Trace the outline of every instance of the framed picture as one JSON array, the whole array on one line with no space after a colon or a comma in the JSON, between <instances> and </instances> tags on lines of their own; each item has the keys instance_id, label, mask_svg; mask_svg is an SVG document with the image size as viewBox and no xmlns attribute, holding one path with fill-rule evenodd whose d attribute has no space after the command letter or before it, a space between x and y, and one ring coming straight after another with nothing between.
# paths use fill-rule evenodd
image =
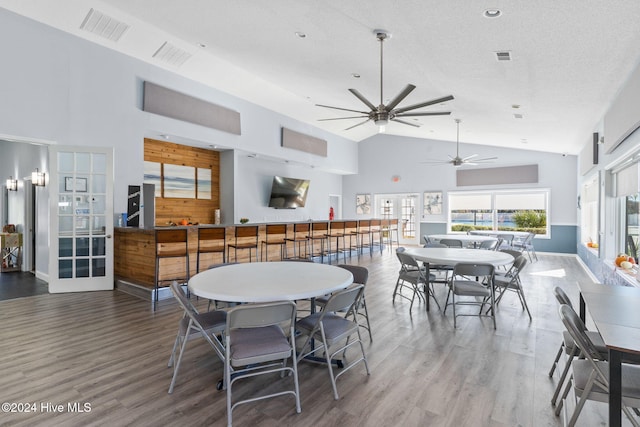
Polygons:
<instances>
[{"instance_id":1,"label":"framed picture","mask_svg":"<svg viewBox=\"0 0 640 427\"><path fill-rule=\"evenodd\" d=\"M443 195L442 191L432 191L430 192L424 192L423 203L423 215L438 215L442 214L443 208Z\"/></svg>"},{"instance_id":2,"label":"framed picture","mask_svg":"<svg viewBox=\"0 0 640 427\"><path fill-rule=\"evenodd\" d=\"M164 194L164 198L185 198L196 199L196 167L168 164L164 164L164 174L163 178Z\"/></svg>"},{"instance_id":3,"label":"framed picture","mask_svg":"<svg viewBox=\"0 0 640 427\"><path fill-rule=\"evenodd\" d=\"M369 215L371 212L371 198L370 194L356 194L356 215Z\"/></svg>"},{"instance_id":4,"label":"framed picture","mask_svg":"<svg viewBox=\"0 0 640 427\"><path fill-rule=\"evenodd\" d=\"M87 192L87 178L81 178L65 177L65 191Z\"/></svg>"}]
</instances>

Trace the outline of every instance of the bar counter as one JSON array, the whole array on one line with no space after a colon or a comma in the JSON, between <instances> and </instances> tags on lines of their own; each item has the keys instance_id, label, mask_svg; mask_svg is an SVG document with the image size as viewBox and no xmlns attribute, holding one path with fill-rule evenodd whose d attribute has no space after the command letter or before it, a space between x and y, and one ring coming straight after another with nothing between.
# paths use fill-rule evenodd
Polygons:
<instances>
[{"instance_id":1,"label":"bar counter","mask_svg":"<svg viewBox=\"0 0 640 427\"><path fill-rule=\"evenodd\" d=\"M156 252L155 231L165 229L187 229L189 257L190 261L189 268L191 277L197 273L196 268L198 245L198 228L224 227L227 245L235 241L235 228L243 226L258 226L258 249L252 254L253 261L260 258L262 242L266 239L266 223L249 223L247 224L217 225L207 224L180 226L158 226L153 228L119 227L114 228L114 272L117 280L122 279L147 287L154 287L155 281L155 256ZM180 276L180 272L184 270L184 261L180 259L163 259L160 265L159 276L161 280ZM201 260L200 271L214 264L222 263L222 255L218 254L201 254ZM277 244L264 247L268 252L268 260L280 260L280 248ZM344 229L347 247L355 245L355 237L351 232L355 232L358 228ZM237 262L249 262L249 250L240 250L237 255ZM295 222L277 223L286 225L286 237L293 237ZM293 243L289 241L287 249L289 256L293 255ZM311 252L317 254L320 250L320 242L318 241ZM231 258L228 262L235 262L234 254L232 249ZM331 222L329 221L306 221L303 223L316 222ZM334 222L350 222L345 220L337 220ZM270 240L279 236L269 236ZM349 221L354 224L358 221Z\"/></svg>"}]
</instances>

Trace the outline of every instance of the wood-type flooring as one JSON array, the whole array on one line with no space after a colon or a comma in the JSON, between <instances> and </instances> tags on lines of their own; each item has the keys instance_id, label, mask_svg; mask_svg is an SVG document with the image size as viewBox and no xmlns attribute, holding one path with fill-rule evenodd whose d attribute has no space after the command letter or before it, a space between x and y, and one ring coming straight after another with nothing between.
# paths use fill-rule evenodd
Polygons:
<instances>
[{"instance_id":1,"label":"wood-type flooring","mask_svg":"<svg viewBox=\"0 0 640 427\"><path fill-rule=\"evenodd\" d=\"M365 293L373 330L373 342L362 332L372 375L367 376L361 364L338 378L339 401L334 401L325 365L303 362L299 364L302 412L296 415L293 397L283 397L240 406L234 411L234 426L489 426L561 426L561 419L554 416L550 401L559 373L551 380L547 374L561 340L562 326L552 289L560 285L577 304L577 281L592 281L575 257L538 253L539 261L529 264L521 274L533 318L531 322L513 293L505 297L497 310L497 330L489 318L461 317L455 330L450 309L444 315L433 303L428 314L422 302L409 311L409 301L391 298L400 265L393 251L351 258L351 263L366 266L371 273ZM172 371L167 365L181 313L174 300L161 301L155 313L150 303L116 290L68 294L47 294L0 301L0 402L30 405L21 413L0 413L0 426L222 426L226 424L225 394L215 388L222 375L222 364L203 340L190 340L173 394L167 393ZM607 404L588 402L579 420L579 426L606 426ZM276 390L281 384L279 376L250 380L234 389L241 396L257 388ZM443 307L446 294L443 284L436 287L436 296ZM206 309L206 300L193 301L200 309Z\"/></svg>"}]
</instances>

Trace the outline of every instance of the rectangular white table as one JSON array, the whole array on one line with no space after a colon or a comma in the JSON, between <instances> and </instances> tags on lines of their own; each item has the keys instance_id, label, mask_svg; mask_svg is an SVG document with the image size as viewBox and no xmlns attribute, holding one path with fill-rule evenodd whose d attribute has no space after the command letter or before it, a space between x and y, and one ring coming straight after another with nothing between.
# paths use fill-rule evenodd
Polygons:
<instances>
[{"instance_id":1,"label":"rectangular white table","mask_svg":"<svg viewBox=\"0 0 640 427\"><path fill-rule=\"evenodd\" d=\"M580 291L580 316L584 322L588 310L595 325L609 351L609 427L616 427L621 425L621 384L622 358L626 355L640 356L640 289L631 287L612 286L590 283L577 283Z\"/></svg>"}]
</instances>

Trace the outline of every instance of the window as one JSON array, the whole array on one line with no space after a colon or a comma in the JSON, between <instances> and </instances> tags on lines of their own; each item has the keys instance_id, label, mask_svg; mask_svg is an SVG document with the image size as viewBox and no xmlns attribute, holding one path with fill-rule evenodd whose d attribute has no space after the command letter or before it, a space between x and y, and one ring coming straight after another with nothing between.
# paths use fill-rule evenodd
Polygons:
<instances>
[{"instance_id":1,"label":"window","mask_svg":"<svg viewBox=\"0 0 640 427\"><path fill-rule=\"evenodd\" d=\"M639 223L640 199L640 194L637 193L626 197L625 204L625 222L624 226L625 238L625 245L624 252L638 260L638 255L637 251L639 236Z\"/></svg>"},{"instance_id":2,"label":"window","mask_svg":"<svg viewBox=\"0 0 640 427\"><path fill-rule=\"evenodd\" d=\"M581 242L585 244L591 243L598 243L598 191L599 187L598 182L598 177L597 174L594 178L584 183L581 190L579 205L580 209L581 223Z\"/></svg>"},{"instance_id":3,"label":"window","mask_svg":"<svg viewBox=\"0 0 640 427\"><path fill-rule=\"evenodd\" d=\"M638 176L639 178L639 164L635 162L614 172L616 176L616 195L620 201L620 205L623 212L622 219L622 241L619 245L619 250L637 259L637 249L640 231L639 230L640 194Z\"/></svg>"},{"instance_id":4,"label":"window","mask_svg":"<svg viewBox=\"0 0 640 427\"><path fill-rule=\"evenodd\" d=\"M489 230L502 231L529 231L539 235L548 235L548 223L547 225L549 190L520 190L516 191L472 192L456 193L449 193L449 231Z\"/></svg>"}]
</instances>

